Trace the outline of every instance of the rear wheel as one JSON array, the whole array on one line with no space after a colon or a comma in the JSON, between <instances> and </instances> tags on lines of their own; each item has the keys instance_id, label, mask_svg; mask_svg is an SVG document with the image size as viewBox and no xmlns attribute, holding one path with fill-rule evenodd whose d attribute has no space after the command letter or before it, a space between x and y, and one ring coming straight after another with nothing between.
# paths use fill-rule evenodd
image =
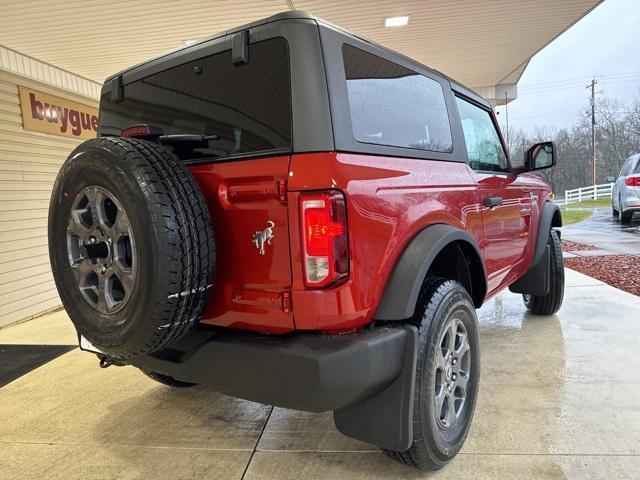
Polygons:
<instances>
[{"instance_id":1,"label":"rear wheel","mask_svg":"<svg viewBox=\"0 0 640 480\"><path fill-rule=\"evenodd\" d=\"M143 373L150 378L164 385L179 388L186 388L195 386L198 384L178 380L171 376L147 370L141 370Z\"/></svg>"},{"instance_id":2,"label":"rear wheel","mask_svg":"<svg viewBox=\"0 0 640 480\"><path fill-rule=\"evenodd\" d=\"M620 216L620 220L621 224L629 224L631 221L633 216L633 212L631 211L625 212L621 211Z\"/></svg>"},{"instance_id":3,"label":"rear wheel","mask_svg":"<svg viewBox=\"0 0 640 480\"><path fill-rule=\"evenodd\" d=\"M383 450L387 455L407 465L427 470L438 470L457 454L466 439L474 412L480 372L479 339L477 320L474 305L468 293L459 282L439 278L428 278L423 284L414 321L419 328L419 345L416 370L413 422L414 429L412 446L406 452Z\"/></svg>"},{"instance_id":4,"label":"rear wheel","mask_svg":"<svg viewBox=\"0 0 640 480\"><path fill-rule=\"evenodd\" d=\"M533 314L540 315L550 315L556 313L562 305L564 290L564 265L560 240L557 232L552 229L549 234L548 243L550 247L550 261L549 284L549 290L546 295L534 295L524 294L523 298L525 305Z\"/></svg>"},{"instance_id":5,"label":"rear wheel","mask_svg":"<svg viewBox=\"0 0 640 480\"><path fill-rule=\"evenodd\" d=\"M55 282L65 308L79 333L106 354L116 359L151 353L184 336L193 328L203 313L212 279L215 253L209 213L203 197L195 181L177 157L156 144L139 140L108 137L88 140L74 150L60 170L51 197L49 219L49 251Z\"/></svg>"}]
</instances>

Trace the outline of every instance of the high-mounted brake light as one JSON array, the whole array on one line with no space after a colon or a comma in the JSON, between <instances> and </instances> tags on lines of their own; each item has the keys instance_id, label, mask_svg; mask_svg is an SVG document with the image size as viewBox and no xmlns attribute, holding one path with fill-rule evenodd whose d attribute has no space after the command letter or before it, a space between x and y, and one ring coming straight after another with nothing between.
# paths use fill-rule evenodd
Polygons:
<instances>
[{"instance_id":1,"label":"high-mounted brake light","mask_svg":"<svg viewBox=\"0 0 640 480\"><path fill-rule=\"evenodd\" d=\"M127 138L148 137L156 137L162 135L162 131L160 128L151 126L146 124L140 124L138 125L134 125L126 128L121 131L121 137Z\"/></svg>"},{"instance_id":2,"label":"high-mounted brake light","mask_svg":"<svg viewBox=\"0 0 640 480\"><path fill-rule=\"evenodd\" d=\"M638 177L629 177L625 178L625 184L628 186L636 187L640 187L640 176L636 176Z\"/></svg>"},{"instance_id":3,"label":"high-mounted brake light","mask_svg":"<svg viewBox=\"0 0 640 480\"><path fill-rule=\"evenodd\" d=\"M300 208L305 285L310 288L323 288L341 283L347 279L349 271L349 254L345 200L343 194L337 191L305 193L300 195Z\"/></svg>"}]
</instances>

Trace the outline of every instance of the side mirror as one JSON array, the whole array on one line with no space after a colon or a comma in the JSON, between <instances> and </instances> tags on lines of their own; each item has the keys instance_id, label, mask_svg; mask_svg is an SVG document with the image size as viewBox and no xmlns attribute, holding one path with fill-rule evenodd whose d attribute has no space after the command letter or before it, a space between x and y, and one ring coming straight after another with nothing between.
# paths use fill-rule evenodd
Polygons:
<instances>
[{"instance_id":1,"label":"side mirror","mask_svg":"<svg viewBox=\"0 0 640 480\"><path fill-rule=\"evenodd\" d=\"M615 183L616 179L616 177L614 176L607 176L606 179L607 182L610 183Z\"/></svg>"},{"instance_id":2,"label":"side mirror","mask_svg":"<svg viewBox=\"0 0 640 480\"><path fill-rule=\"evenodd\" d=\"M553 142L542 142L534 145L527 150L525 160L526 171L531 171L549 168L556 164L556 160L555 147Z\"/></svg>"}]
</instances>

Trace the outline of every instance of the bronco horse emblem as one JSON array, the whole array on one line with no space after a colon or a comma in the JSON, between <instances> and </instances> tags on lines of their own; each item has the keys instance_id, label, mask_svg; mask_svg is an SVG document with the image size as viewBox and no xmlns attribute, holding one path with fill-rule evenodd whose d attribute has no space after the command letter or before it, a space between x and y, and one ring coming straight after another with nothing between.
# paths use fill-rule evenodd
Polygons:
<instances>
[{"instance_id":1,"label":"bronco horse emblem","mask_svg":"<svg viewBox=\"0 0 640 480\"><path fill-rule=\"evenodd\" d=\"M252 242L256 247L259 251L259 255L265 255L265 243L271 246L271 240L274 238L273 229L275 226L274 222L268 220L268 225L264 230L258 231L252 236Z\"/></svg>"}]
</instances>

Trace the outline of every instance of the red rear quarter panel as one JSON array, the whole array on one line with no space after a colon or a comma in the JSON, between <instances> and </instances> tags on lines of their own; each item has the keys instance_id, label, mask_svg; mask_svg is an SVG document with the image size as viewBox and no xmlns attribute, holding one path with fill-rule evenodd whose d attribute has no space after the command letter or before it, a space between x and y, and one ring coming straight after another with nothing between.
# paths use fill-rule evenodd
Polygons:
<instances>
[{"instance_id":1,"label":"red rear quarter panel","mask_svg":"<svg viewBox=\"0 0 640 480\"><path fill-rule=\"evenodd\" d=\"M482 195L468 165L464 163L330 152L246 160L197 166L190 169L202 189L210 209L216 235L216 279L202 323L272 333L285 333L294 329L335 332L358 329L373 319L388 279L401 253L418 232L429 225L443 223L466 230L484 250ZM348 281L340 286L323 290L309 290L304 287L298 200L299 191L338 189L346 196L350 257L350 273ZM533 210L530 238L536 238L540 210L550 191L541 179L533 175L522 175L514 182L531 196ZM273 243L260 256L250 239L257 229L265 228L267 219L275 223ZM533 251L529 245L527 259L520 263L516 276L526 272ZM278 183L287 180L286 201L278 198ZM506 283L488 294L493 295L506 286Z\"/></svg>"},{"instance_id":2,"label":"red rear quarter panel","mask_svg":"<svg viewBox=\"0 0 640 480\"><path fill-rule=\"evenodd\" d=\"M341 153L295 154L291 162L288 185L292 265L292 282L295 325L297 329L345 330L358 328L372 321L386 282L401 252L419 231L431 224L444 223L462 228L472 235L480 246L482 238L482 218L474 181L466 164L462 163ZM339 287L325 290L305 290L303 283L301 247L297 206L297 191L330 188L339 189L346 194L350 253L350 276L347 283Z\"/></svg>"}]
</instances>

